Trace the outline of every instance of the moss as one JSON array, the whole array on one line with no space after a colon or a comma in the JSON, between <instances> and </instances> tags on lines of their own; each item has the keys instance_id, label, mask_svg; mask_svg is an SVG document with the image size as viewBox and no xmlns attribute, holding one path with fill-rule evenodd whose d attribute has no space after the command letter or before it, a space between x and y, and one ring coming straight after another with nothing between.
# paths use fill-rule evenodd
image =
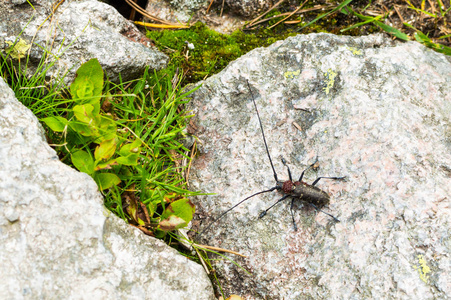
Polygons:
<instances>
[{"instance_id":1,"label":"moss","mask_svg":"<svg viewBox=\"0 0 451 300\"><path fill-rule=\"evenodd\" d=\"M282 17L275 18L268 21L267 25L270 26L274 25L275 24L284 18L286 16L280 16ZM278 10L274 10L264 16L266 17L264 18L268 18L276 16L281 14L282 13Z\"/></svg>"},{"instance_id":2,"label":"moss","mask_svg":"<svg viewBox=\"0 0 451 300\"><path fill-rule=\"evenodd\" d=\"M229 35L221 34L209 29L203 24L199 22L188 29L175 31L171 30L155 31L148 31L147 36L155 41L156 46L163 52L169 55L171 59L168 68L173 71L177 68L182 68L186 75L186 83L196 82L217 73L227 66L229 62L234 60L253 49L259 47L268 46L278 40L285 39L298 33L288 30L282 33L277 33L270 30L263 30L247 33L238 30Z\"/></svg>"}]
</instances>

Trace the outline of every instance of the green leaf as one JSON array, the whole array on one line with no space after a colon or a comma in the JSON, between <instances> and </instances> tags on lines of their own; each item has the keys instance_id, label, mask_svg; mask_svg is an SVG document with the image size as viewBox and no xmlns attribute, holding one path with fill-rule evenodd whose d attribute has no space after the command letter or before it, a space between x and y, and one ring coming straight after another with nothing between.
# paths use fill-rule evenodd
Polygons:
<instances>
[{"instance_id":1,"label":"green leaf","mask_svg":"<svg viewBox=\"0 0 451 300\"><path fill-rule=\"evenodd\" d=\"M110 158L115 152L117 145L118 141L117 138L112 138L114 139L106 140L102 141L96 148L94 155L96 161Z\"/></svg>"},{"instance_id":2,"label":"green leaf","mask_svg":"<svg viewBox=\"0 0 451 300\"><path fill-rule=\"evenodd\" d=\"M345 32L345 31L353 29L364 25L380 19L381 17L382 19L382 15L381 15L371 19L366 20L363 22L357 23L346 28L340 30L340 32Z\"/></svg>"},{"instance_id":3,"label":"green leaf","mask_svg":"<svg viewBox=\"0 0 451 300\"><path fill-rule=\"evenodd\" d=\"M388 33L393 35L398 38L405 41L409 41L409 38L407 34L403 33L399 30L395 28L385 24L379 21L374 21L375 24L380 27Z\"/></svg>"},{"instance_id":4,"label":"green leaf","mask_svg":"<svg viewBox=\"0 0 451 300\"><path fill-rule=\"evenodd\" d=\"M119 151L119 154L122 156L127 156L131 153L139 153L140 151L140 150L139 146L141 145L141 141L137 139L131 143L123 145Z\"/></svg>"},{"instance_id":5,"label":"green leaf","mask_svg":"<svg viewBox=\"0 0 451 300\"><path fill-rule=\"evenodd\" d=\"M7 53L14 59L24 58L26 56L26 52L30 49L31 45L32 44L26 44L28 43L24 40L20 38L18 42L12 43L14 42L6 41L6 43L10 46L6 48Z\"/></svg>"},{"instance_id":6,"label":"green leaf","mask_svg":"<svg viewBox=\"0 0 451 300\"><path fill-rule=\"evenodd\" d=\"M149 214L151 217L156 213L158 206L158 204L151 202L150 202L146 204L147 209L148 207Z\"/></svg>"},{"instance_id":7,"label":"green leaf","mask_svg":"<svg viewBox=\"0 0 451 300\"><path fill-rule=\"evenodd\" d=\"M417 8L412 5L409 5L409 8L418 12L421 13L428 15L433 18L437 18L438 16L427 11L420 9Z\"/></svg>"},{"instance_id":8,"label":"green leaf","mask_svg":"<svg viewBox=\"0 0 451 300\"><path fill-rule=\"evenodd\" d=\"M91 126L88 125L77 121L72 121L68 124L71 128L71 129L80 134L84 136L91 136L94 134L92 129Z\"/></svg>"},{"instance_id":9,"label":"green leaf","mask_svg":"<svg viewBox=\"0 0 451 300\"><path fill-rule=\"evenodd\" d=\"M93 114L94 106L90 104L86 104L82 105L75 105L73 109L75 117L80 121L88 124L92 124L94 121L95 117Z\"/></svg>"},{"instance_id":10,"label":"green leaf","mask_svg":"<svg viewBox=\"0 0 451 300\"><path fill-rule=\"evenodd\" d=\"M98 173L96 172L93 176L101 191L112 187L120 183L121 181L117 175L110 173Z\"/></svg>"},{"instance_id":11,"label":"green leaf","mask_svg":"<svg viewBox=\"0 0 451 300\"><path fill-rule=\"evenodd\" d=\"M438 52L443 53L447 55L451 55L451 48L441 44L435 43L427 36L423 33L421 31L417 31L415 34L415 39L419 42L432 49L433 49Z\"/></svg>"},{"instance_id":12,"label":"green leaf","mask_svg":"<svg viewBox=\"0 0 451 300\"><path fill-rule=\"evenodd\" d=\"M435 43L426 35L411 25L407 23L402 23L406 26L415 30L416 32L414 36L417 41L423 44L428 47L433 49L438 52L443 53L447 55L451 55L451 48L441 44L437 43Z\"/></svg>"},{"instance_id":13,"label":"green leaf","mask_svg":"<svg viewBox=\"0 0 451 300\"><path fill-rule=\"evenodd\" d=\"M169 231L181 228L186 226L191 220L195 211L194 205L187 199L183 199L173 202L167 206L165 210L161 216L162 221L159 222L159 229Z\"/></svg>"},{"instance_id":14,"label":"green leaf","mask_svg":"<svg viewBox=\"0 0 451 300\"><path fill-rule=\"evenodd\" d=\"M80 171L88 174L91 175L94 173L94 162L90 154L85 151L81 150L79 150L71 154L71 159L74 166Z\"/></svg>"},{"instance_id":15,"label":"green leaf","mask_svg":"<svg viewBox=\"0 0 451 300\"><path fill-rule=\"evenodd\" d=\"M132 153L127 156L121 156L117 158L116 159L116 160L119 164L131 166L134 166L138 164L139 154L137 153Z\"/></svg>"},{"instance_id":16,"label":"green leaf","mask_svg":"<svg viewBox=\"0 0 451 300\"><path fill-rule=\"evenodd\" d=\"M356 12L349 7L345 8L356 16L365 21L373 22L375 24L380 27L388 33L393 35L398 38L406 41L410 41L408 36L397 29L379 21L378 20L381 16L374 17L370 17L362 15ZM362 24L365 23L364 21Z\"/></svg>"},{"instance_id":17,"label":"green leaf","mask_svg":"<svg viewBox=\"0 0 451 300\"><path fill-rule=\"evenodd\" d=\"M99 135L98 133L99 141L95 141L97 142L105 140L109 140L114 138L116 137L117 127L115 121L108 117L102 116L100 116L100 120L98 123L98 127Z\"/></svg>"},{"instance_id":18,"label":"green leaf","mask_svg":"<svg viewBox=\"0 0 451 300\"><path fill-rule=\"evenodd\" d=\"M172 215L165 219L159 222L159 229L165 231L170 231L185 227L188 223L186 221L179 217L174 215Z\"/></svg>"},{"instance_id":19,"label":"green leaf","mask_svg":"<svg viewBox=\"0 0 451 300\"><path fill-rule=\"evenodd\" d=\"M101 108L100 102L98 102L94 104L90 103L93 105L93 109L92 114L95 116L99 115L100 111L100 106Z\"/></svg>"},{"instance_id":20,"label":"green leaf","mask_svg":"<svg viewBox=\"0 0 451 300\"><path fill-rule=\"evenodd\" d=\"M104 169L112 169L112 166L117 165L118 165L118 163L116 159L112 159L104 163L100 163L95 166L95 171L101 170Z\"/></svg>"},{"instance_id":21,"label":"green leaf","mask_svg":"<svg viewBox=\"0 0 451 300\"><path fill-rule=\"evenodd\" d=\"M55 132L63 132L68 123L67 119L64 118L59 116L51 116L53 117L48 117L41 120L49 127L49 128Z\"/></svg>"},{"instance_id":22,"label":"green leaf","mask_svg":"<svg viewBox=\"0 0 451 300\"><path fill-rule=\"evenodd\" d=\"M70 88L70 91L73 99L78 101L81 104L87 103L94 104L99 103L102 92L104 82L103 81L103 76L104 76L102 68L97 59L92 59L87 62L81 65L77 72L76 71L77 76Z\"/></svg>"}]
</instances>

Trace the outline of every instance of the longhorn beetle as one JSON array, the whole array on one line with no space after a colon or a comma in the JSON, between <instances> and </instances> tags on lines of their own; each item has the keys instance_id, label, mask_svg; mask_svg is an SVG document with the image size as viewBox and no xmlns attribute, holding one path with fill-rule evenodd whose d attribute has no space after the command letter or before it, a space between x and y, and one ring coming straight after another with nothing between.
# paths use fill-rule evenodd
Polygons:
<instances>
[{"instance_id":1,"label":"longhorn beetle","mask_svg":"<svg viewBox=\"0 0 451 300\"><path fill-rule=\"evenodd\" d=\"M298 199L308 204L317 210L326 214L333 218L336 222L340 222L337 218L321 209L325 205L329 204L330 196L325 192L315 186L319 181L321 179L325 179L344 180L346 176L342 177L319 177L310 185L302 181L305 172L315 166L317 160L302 172L298 181L293 181L290 169L285 160L282 157L282 162L287 168L289 179L285 182L278 180L277 174L274 167L268 148L262 124L254 97L248 81L247 80L248 89L249 89L259 122L264 143L271 167L272 168L276 185L270 189L258 192L242 200L224 212L211 222L205 229L201 231L199 235L201 235L211 227L215 223L223 217L230 211L249 199L257 195L269 192L276 190L281 192L285 195L265 210L260 213L259 218L263 218L271 208L272 208L277 204L287 199L292 198L291 203L290 210L295 231L297 231L296 221L295 223L293 208L295 199Z\"/></svg>"}]
</instances>

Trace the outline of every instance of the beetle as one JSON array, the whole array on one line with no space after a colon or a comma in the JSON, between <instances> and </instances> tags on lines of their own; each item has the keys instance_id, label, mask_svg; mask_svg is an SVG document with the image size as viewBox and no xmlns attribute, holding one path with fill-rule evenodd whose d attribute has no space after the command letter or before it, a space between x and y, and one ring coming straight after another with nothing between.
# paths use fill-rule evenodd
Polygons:
<instances>
[{"instance_id":1,"label":"beetle","mask_svg":"<svg viewBox=\"0 0 451 300\"><path fill-rule=\"evenodd\" d=\"M223 217L229 212L244 202L257 195L270 192L276 190L284 194L282 198L260 213L259 219L264 217L268 212L272 208L279 203L287 199L291 198L291 203L290 208L294 229L297 232L297 227L295 222L293 209L295 200L298 199L311 206L317 210L326 214L332 218L337 222L341 222L336 217L320 209L330 203L330 196L324 191L315 186L321 178L322 179L344 180L347 176L339 177L319 177L311 184L302 181L305 172L316 165L318 161L318 159L306 169L302 172L298 181L293 181L292 175L290 169L285 160L282 157L282 162L287 168L289 180L285 181L280 181L275 170L269 151L258 109L249 83L247 80L247 84L255 108L262 135L264 144L273 173L276 184L275 186L263 191L258 192L242 200L224 212L211 222L206 228L201 231L199 235L201 235L205 232L215 223Z\"/></svg>"}]
</instances>

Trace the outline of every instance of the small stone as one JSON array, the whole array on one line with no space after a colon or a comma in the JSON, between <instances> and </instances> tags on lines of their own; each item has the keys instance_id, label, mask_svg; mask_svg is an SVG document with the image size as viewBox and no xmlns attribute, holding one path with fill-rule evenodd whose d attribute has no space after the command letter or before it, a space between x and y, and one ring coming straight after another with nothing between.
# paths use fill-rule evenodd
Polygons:
<instances>
[{"instance_id":1,"label":"small stone","mask_svg":"<svg viewBox=\"0 0 451 300\"><path fill-rule=\"evenodd\" d=\"M19 218L19 213L15 210L12 208L7 208L4 213L7 220L12 223L18 220Z\"/></svg>"}]
</instances>

